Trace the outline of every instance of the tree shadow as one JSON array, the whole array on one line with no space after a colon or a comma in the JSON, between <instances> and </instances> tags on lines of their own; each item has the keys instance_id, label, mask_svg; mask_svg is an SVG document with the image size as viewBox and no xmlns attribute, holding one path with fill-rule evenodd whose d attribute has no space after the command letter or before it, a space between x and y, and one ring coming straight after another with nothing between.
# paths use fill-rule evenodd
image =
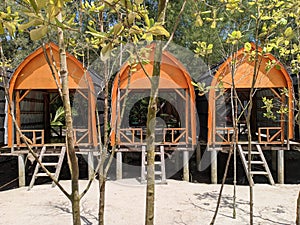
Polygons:
<instances>
[{"instance_id":1,"label":"tree shadow","mask_svg":"<svg viewBox=\"0 0 300 225\"><path fill-rule=\"evenodd\" d=\"M201 194L197 193L194 194L197 198L203 205L203 206L201 206L192 202L192 204L194 207L209 211L214 213L216 211L213 209L209 209L205 207L211 204L207 202L214 201L216 204L219 194L220 193L216 191L214 192L206 192ZM277 208L272 208L266 207L258 212L257 213L254 217L255 218L262 220L262 223L270 223L278 225L287 225L291 224L291 221L279 222L281 221L276 221L274 217L274 219L265 218L262 214L262 211L265 211L272 212L280 214L285 213L284 208L284 207L279 205ZM233 197L228 195L223 194L221 200L220 208L228 208L233 209ZM236 199L236 209L237 209L247 215L249 214L249 211L243 208L242 207L242 206L249 205L249 201L246 201L242 199ZM232 218L234 217L219 212L218 214L228 218ZM203 201L206 200L205 202Z\"/></svg>"},{"instance_id":2,"label":"tree shadow","mask_svg":"<svg viewBox=\"0 0 300 225\"><path fill-rule=\"evenodd\" d=\"M72 212L68 206L64 205L61 206L55 205L52 206L56 209L62 210L61 211L72 215ZM84 223L84 225L93 225L93 223L86 217L81 215L80 217L81 219ZM97 220L97 219L94 215L89 212L87 214Z\"/></svg>"}]
</instances>

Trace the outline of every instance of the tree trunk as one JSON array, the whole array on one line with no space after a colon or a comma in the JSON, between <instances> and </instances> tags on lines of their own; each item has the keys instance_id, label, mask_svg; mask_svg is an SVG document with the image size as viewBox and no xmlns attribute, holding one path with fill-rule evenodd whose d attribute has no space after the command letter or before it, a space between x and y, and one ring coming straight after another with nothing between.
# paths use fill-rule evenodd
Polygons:
<instances>
[{"instance_id":1,"label":"tree trunk","mask_svg":"<svg viewBox=\"0 0 300 225\"><path fill-rule=\"evenodd\" d=\"M103 225L104 223L104 215L105 199L105 193L106 181L106 177L100 174L99 175L99 185L100 195L99 200L100 198L99 205L99 225Z\"/></svg>"},{"instance_id":2,"label":"tree trunk","mask_svg":"<svg viewBox=\"0 0 300 225\"><path fill-rule=\"evenodd\" d=\"M71 186L72 191L70 201L71 199L72 207L73 225L81 225L80 216L80 202L79 185L78 181L79 175L78 160L75 151L74 142L73 125L71 108L69 92L68 79L68 73L66 56L66 52L64 40L64 34L62 29L58 27L58 36L60 60L60 75L62 87L63 100L63 104L65 112L66 130L66 140L67 146L68 160L71 176L71 182L72 188ZM62 19L61 12L58 16L58 21Z\"/></svg>"},{"instance_id":3,"label":"tree trunk","mask_svg":"<svg viewBox=\"0 0 300 225\"><path fill-rule=\"evenodd\" d=\"M157 104L158 86L159 82L160 70L160 65L162 54L162 43L158 42L155 47L155 52L153 69L152 84L149 104L148 108L147 121L147 183L146 206L146 225L154 225L154 209L155 187L154 161L155 159L155 132Z\"/></svg>"},{"instance_id":4,"label":"tree trunk","mask_svg":"<svg viewBox=\"0 0 300 225\"><path fill-rule=\"evenodd\" d=\"M161 61L162 55L162 41L157 41L155 48L154 58L153 71L151 81L151 90L147 116L147 185L146 202L146 206L145 225L154 225L154 213L155 191L155 176L154 171L155 149L155 134L156 118L157 106L158 88L159 82ZM158 4L158 22L164 23L167 4L169 0L160 0ZM157 40L161 40L161 37L158 37Z\"/></svg>"}]
</instances>

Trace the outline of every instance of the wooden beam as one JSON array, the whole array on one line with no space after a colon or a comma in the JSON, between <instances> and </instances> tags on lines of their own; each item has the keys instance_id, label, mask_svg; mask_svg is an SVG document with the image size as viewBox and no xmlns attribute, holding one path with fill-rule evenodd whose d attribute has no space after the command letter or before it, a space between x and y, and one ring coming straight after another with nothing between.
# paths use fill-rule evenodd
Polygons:
<instances>
[{"instance_id":1,"label":"wooden beam","mask_svg":"<svg viewBox=\"0 0 300 225\"><path fill-rule=\"evenodd\" d=\"M20 107L20 92L18 89L16 92L16 97L15 95L16 101L15 100L16 104L16 119L17 125L21 130L21 120L20 116L21 118ZM16 139L17 145L20 145L20 136L18 132L16 132Z\"/></svg>"},{"instance_id":2,"label":"wooden beam","mask_svg":"<svg viewBox=\"0 0 300 225\"><path fill-rule=\"evenodd\" d=\"M85 95L82 91L78 89L77 92L83 97L87 100L89 99L89 97Z\"/></svg>"},{"instance_id":3,"label":"wooden beam","mask_svg":"<svg viewBox=\"0 0 300 225\"><path fill-rule=\"evenodd\" d=\"M280 99L281 99L281 96L277 93L275 89L271 88L270 89L273 93L274 95Z\"/></svg>"},{"instance_id":4,"label":"wooden beam","mask_svg":"<svg viewBox=\"0 0 300 225\"><path fill-rule=\"evenodd\" d=\"M125 98L126 94L124 93L125 94L121 96L119 101L121 101ZM128 90L128 96L129 94L131 91L132 90Z\"/></svg>"},{"instance_id":5,"label":"wooden beam","mask_svg":"<svg viewBox=\"0 0 300 225\"><path fill-rule=\"evenodd\" d=\"M186 133L186 142L188 145L189 131L189 108L188 93L188 89L186 89L185 92L186 96L185 101L185 121L186 125L185 123Z\"/></svg>"},{"instance_id":6,"label":"wooden beam","mask_svg":"<svg viewBox=\"0 0 300 225\"><path fill-rule=\"evenodd\" d=\"M174 89L177 94L184 100L186 100L185 96L177 89Z\"/></svg>"},{"instance_id":7,"label":"wooden beam","mask_svg":"<svg viewBox=\"0 0 300 225\"><path fill-rule=\"evenodd\" d=\"M61 95L57 94L51 99L50 98L49 104L51 104Z\"/></svg>"},{"instance_id":8,"label":"wooden beam","mask_svg":"<svg viewBox=\"0 0 300 225\"><path fill-rule=\"evenodd\" d=\"M20 102L30 93L31 89L27 89L29 90L26 90L24 94L20 97L19 102Z\"/></svg>"}]
</instances>

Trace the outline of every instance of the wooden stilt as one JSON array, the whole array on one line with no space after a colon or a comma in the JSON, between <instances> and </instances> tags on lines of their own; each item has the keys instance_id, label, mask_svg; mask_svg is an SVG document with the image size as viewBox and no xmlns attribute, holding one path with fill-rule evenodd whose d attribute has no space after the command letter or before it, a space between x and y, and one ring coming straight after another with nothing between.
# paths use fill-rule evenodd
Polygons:
<instances>
[{"instance_id":1,"label":"wooden stilt","mask_svg":"<svg viewBox=\"0 0 300 225\"><path fill-rule=\"evenodd\" d=\"M213 184L217 184L217 152L216 150L212 150L211 153L211 183Z\"/></svg>"},{"instance_id":2,"label":"wooden stilt","mask_svg":"<svg viewBox=\"0 0 300 225\"><path fill-rule=\"evenodd\" d=\"M24 187L26 185L25 178L25 162L24 158L25 158L24 154L19 154L18 157L18 169L19 183L19 187Z\"/></svg>"},{"instance_id":3,"label":"wooden stilt","mask_svg":"<svg viewBox=\"0 0 300 225\"><path fill-rule=\"evenodd\" d=\"M278 171L277 169L278 175L278 183L280 184L284 184L284 150L278 150L277 157L278 155L277 161L278 159L277 163L278 161Z\"/></svg>"},{"instance_id":4,"label":"wooden stilt","mask_svg":"<svg viewBox=\"0 0 300 225\"><path fill-rule=\"evenodd\" d=\"M117 180L122 179L122 152L117 152L116 155L117 159L116 166L116 178Z\"/></svg>"},{"instance_id":5,"label":"wooden stilt","mask_svg":"<svg viewBox=\"0 0 300 225\"><path fill-rule=\"evenodd\" d=\"M183 180L185 181L189 181L189 151L183 151Z\"/></svg>"},{"instance_id":6,"label":"wooden stilt","mask_svg":"<svg viewBox=\"0 0 300 225\"><path fill-rule=\"evenodd\" d=\"M196 154L196 160L197 170L200 171L201 171L201 147L200 142L197 143Z\"/></svg>"},{"instance_id":7,"label":"wooden stilt","mask_svg":"<svg viewBox=\"0 0 300 225\"><path fill-rule=\"evenodd\" d=\"M90 151L88 153L88 174L89 180L93 178L92 177L94 176L94 158L93 153L94 152Z\"/></svg>"}]
</instances>

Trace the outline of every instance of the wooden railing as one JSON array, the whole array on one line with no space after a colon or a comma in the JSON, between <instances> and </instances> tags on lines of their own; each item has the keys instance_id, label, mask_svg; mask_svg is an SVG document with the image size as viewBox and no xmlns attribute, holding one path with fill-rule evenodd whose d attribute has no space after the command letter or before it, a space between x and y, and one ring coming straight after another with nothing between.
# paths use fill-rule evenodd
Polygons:
<instances>
[{"instance_id":1,"label":"wooden railing","mask_svg":"<svg viewBox=\"0 0 300 225\"><path fill-rule=\"evenodd\" d=\"M87 129L81 129L75 128L73 129L74 133L74 141L75 145L86 144L89 142L88 137L89 134L89 130Z\"/></svg>"},{"instance_id":2,"label":"wooden railing","mask_svg":"<svg viewBox=\"0 0 300 225\"><path fill-rule=\"evenodd\" d=\"M284 142L284 133L281 127L260 127L258 130L258 137L259 143L266 144L283 144ZM263 139L264 137L264 141Z\"/></svg>"},{"instance_id":3,"label":"wooden railing","mask_svg":"<svg viewBox=\"0 0 300 225\"><path fill-rule=\"evenodd\" d=\"M216 144L230 144L232 140L231 141L231 136L233 133L233 127L216 127L215 130L215 135L212 137L214 138L213 142Z\"/></svg>"},{"instance_id":4,"label":"wooden railing","mask_svg":"<svg viewBox=\"0 0 300 225\"><path fill-rule=\"evenodd\" d=\"M163 132L164 139L164 143L167 144L185 144L187 141L185 136L186 134L186 128L164 128ZM181 140L183 137L184 141Z\"/></svg>"},{"instance_id":5,"label":"wooden railing","mask_svg":"<svg viewBox=\"0 0 300 225\"><path fill-rule=\"evenodd\" d=\"M156 128L155 131L155 138L156 138L155 142L162 144L188 144L187 141L188 143L186 128ZM146 142L146 129L140 128L121 128L119 134L119 144L122 145L127 145L125 144L134 145L138 145L145 144Z\"/></svg>"},{"instance_id":6,"label":"wooden railing","mask_svg":"<svg viewBox=\"0 0 300 225\"><path fill-rule=\"evenodd\" d=\"M120 145L125 144L142 144L143 142L143 129L141 128L121 128L119 134L119 143Z\"/></svg>"},{"instance_id":7,"label":"wooden railing","mask_svg":"<svg viewBox=\"0 0 300 225\"><path fill-rule=\"evenodd\" d=\"M44 145L44 130L40 129L34 129L30 130L22 129L21 131L23 134L27 142L31 145L36 146L40 146ZM17 135L17 145L20 146L25 146L25 144L19 135Z\"/></svg>"}]
</instances>

